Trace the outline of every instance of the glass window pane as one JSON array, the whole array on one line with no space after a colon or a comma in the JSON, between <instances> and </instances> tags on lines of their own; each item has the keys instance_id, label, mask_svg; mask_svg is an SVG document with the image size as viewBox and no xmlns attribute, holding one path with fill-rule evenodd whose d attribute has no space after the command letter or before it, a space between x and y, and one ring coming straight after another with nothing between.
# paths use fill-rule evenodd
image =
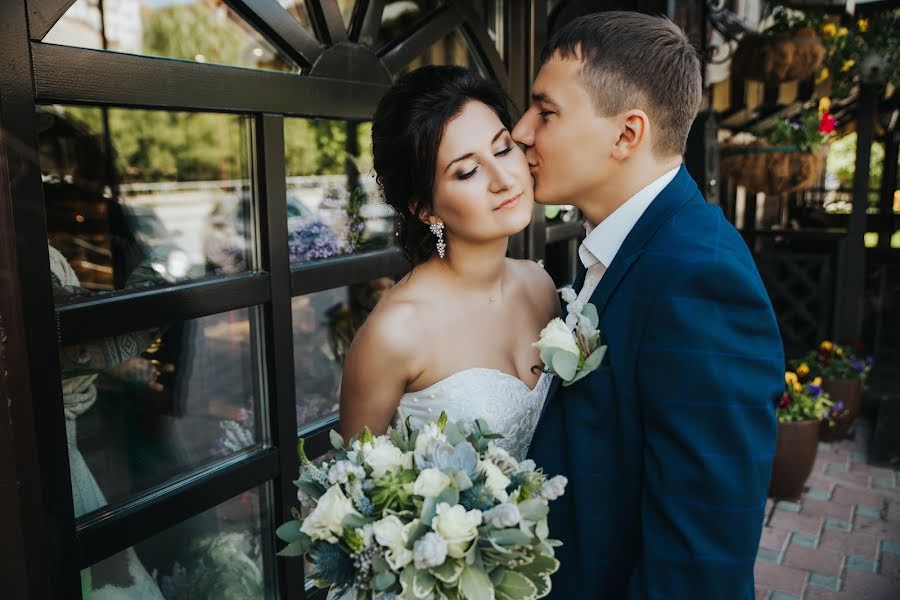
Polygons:
<instances>
[{"instance_id":1,"label":"glass window pane","mask_svg":"<svg viewBox=\"0 0 900 600\"><path fill-rule=\"evenodd\" d=\"M403 74L425 65L456 65L468 67L480 72L484 75L462 35L457 31L453 31L442 39L434 44L419 57L406 66L399 74Z\"/></svg>"},{"instance_id":2,"label":"glass window pane","mask_svg":"<svg viewBox=\"0 0 900 600\"><path fill-rule=\"evenodd\" d=\"M377 47L383 46L395 40L401 39L413 30L417 22L423 18L427 13L440 5L440 0L394 0L386 3L378 36Z\"/></svg>"},{"instance_id":3,"label":"glass window pane","mask_svg":"<svg viewBox=\"0 0 900 600\"><path fill-rule=\"evenodd\" d=\"M306 0L278 0L280 5L304 26L308 30L312 31L312 26L308 10L306 4Z\"/></svg>"},{"instance_id":4,"label":"glass window pane","mask_svg":"<svg viewBox=\"0 0 900 600\"><path fill-rule=\"evenodd\" d=\"M73 289L60 291L57 301L100 292L164 285L214 275L242 272L252 266L252 218L249 157L249 128L247 118L238 115L64 106L44 106L38 112L40 158L50 243L66 257L78 280Z\"/></svg>"},{"instance_id":5,"label":"glass window pane","mask_svg":"<svg viewBox=\"0 0 900 600\"><path fill-rule=\"evenodd\" d=\"M341 369L346 352L355 334L383 295L395 282L389 278L380 278L368 282L292 298L292 310L297 412L297 421L300 428L318 420L336 415L339 401Z\"/></svg>"},{"instance_id":6,"label":"glass window pane","mask_svg":"<svg viewBox=\"0 0 900 600\"><path fill-rule=\"evenodd\" d=\"M268 525L266 491L263 487L248 491L186 521L161 532L129 549L96 564L81 573L83 595L84 599L147 600L260 600L274 596L271 573L273 566L273 541Z\"/></svg>"},{"instance_id":7,"label":"glass window pane","mask_svg":"<svg viewBox=\"0 0 900 600\"><path fill-rule=\"evenodd\" d=\"M44 42L62 45L96 49L106 49L123 53L154 56L243 67L283 71L300 71L295 63L248 24L224 2L197 0L77 0L44 38Z\"/></svg>"},{"instance_id":8,"label":"glass window pane","mask_svg":"<svg viewBox=\"0 0 900 600\"><path fill-rule=\"evenodd\" d=\"M259 420L259 373L256 346L259 324L256 308L238 310L60 348L64 409L76 517L110 504L118 502L236 451L254 446L261 440Z\"/></svg>"},{"instance_id":9,"label":"glass window pane","mask_svg":"<svg viewBox=\"0 0 900 600\"><path fill-rule=\"evenodd\" d=\"M505 59L505 42L504 38L505 10L505 0L482 0L482 4L485 23L487 27L489 35L501 57Z\"/></svg>"},{"instance_id":10,"label":"glass window pane","mask_svg":"<svg viewBox=\"0 0 900 600\"><path fill-rule=\"evenodd\" d=\"M287 177L288 242L291 263L300 263L388 247L394 244L394 212L381 198L374 178L371 150L371 124L335 120L290 118L285 120L285 154Z\"/></svg>"}]
</instances>

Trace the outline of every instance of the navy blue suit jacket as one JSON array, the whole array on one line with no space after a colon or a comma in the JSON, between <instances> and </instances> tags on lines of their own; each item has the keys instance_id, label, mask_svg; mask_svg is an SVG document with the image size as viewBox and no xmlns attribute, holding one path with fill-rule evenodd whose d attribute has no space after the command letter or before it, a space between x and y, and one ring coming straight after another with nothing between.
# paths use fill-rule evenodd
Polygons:
<instances>
[{"instance_id":1,"label":"navy blue suit jacket","mask_svg":"<svg viewBox=\"0 0 900 600\"><path fill-rule=\"evenodd\" d=\"M589 300L598 308L603 342L609 346L603 363L595 372L569 387L554 385L529 454L548 473L568 476L567 494L550 505L550 536L565 542L556 552L562 567L553 577L552 598L753 600L753 568L762 526L776 433L774 406L784 387L782 343L771 304L746 244L717 207L706 203L684 166L671 183L657 196L631 231Z\"/></svg>"}]
</instances>

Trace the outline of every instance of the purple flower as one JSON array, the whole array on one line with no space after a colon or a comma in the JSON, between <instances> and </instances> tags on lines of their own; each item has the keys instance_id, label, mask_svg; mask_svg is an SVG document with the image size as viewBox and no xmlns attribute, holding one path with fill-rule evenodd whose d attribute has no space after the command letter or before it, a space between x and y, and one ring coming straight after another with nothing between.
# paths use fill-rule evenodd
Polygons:
<instances>
[{"instance_id":1,"label":"purple flower","mask_svg":"<svg viewBox=\"0 0 900 600\"><path fill-rule=\"evenodd\" d=\"M844 404L842 401L838 401L832 408L831 413L833 414L837 414L841 413L844 409Z\"/></svg>"},{"instance_id":2,"label":"purple flower","mask_svg":"<svg viewBox=\"0 0 900 600\"><path fill-rule=\"evenodd\" d=\"M327 258L333 256L345 254L350 251L345 242L339 239L332 229L320 221L296 222L292 223L293 228L289 231L288 240L290 260L294 263Z\"/></svg>"},{"instance_id":3,"label":"purple flower","mask_svg":"<svg viewBox=\"0 0 900 600\"><path fill-rule=\"evenodd\" d=\"M814 398L818 397L822 392L822 388L819 386L810 384L807 388L807 392Z\"/></svg>"},{"instance_id":4,"label":"purple flower","mask_svg":"<svg viewBox=\"0 0 900 600\"><path fill-rule=\"evenodd\" d=\"M852 367L857 373L861 373L865 370L865 365L862 361L857 358L853 357L850 361Z\"/></svg>"},{"instance_id":5,"label":"purple flower","mask_svg":"<svg viewBox=\"0 0 900 600\"><path fill-rule=\"evenodd\" d=\"M865 361L867 366L870 367L872 367L874 360L873 356L868 356Z\"/></svg>"}]
</instances>

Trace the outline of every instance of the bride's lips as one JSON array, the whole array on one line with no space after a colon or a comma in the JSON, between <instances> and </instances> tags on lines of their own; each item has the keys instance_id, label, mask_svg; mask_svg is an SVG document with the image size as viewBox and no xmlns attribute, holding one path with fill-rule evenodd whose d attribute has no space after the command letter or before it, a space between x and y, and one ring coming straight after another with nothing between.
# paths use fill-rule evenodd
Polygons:
<instances>
[{"instance_id":1,"label":"bride's lips","mask_svg":"<svg viewBox=\"0 0 900 600\"><path fill-rule=\"evenodd\" d=\"M520 193L506 200L505 200L494 209L495 211L507 208L511 208L517 205L523 194L524 193Z\"/></svg>"}]
</instances>

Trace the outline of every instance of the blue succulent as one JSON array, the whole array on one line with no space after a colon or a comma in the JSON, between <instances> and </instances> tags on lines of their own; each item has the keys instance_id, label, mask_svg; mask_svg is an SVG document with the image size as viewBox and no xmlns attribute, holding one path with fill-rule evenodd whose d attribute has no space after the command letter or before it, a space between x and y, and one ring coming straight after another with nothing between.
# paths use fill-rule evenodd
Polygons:
<instances>
[{"instance_id":1,"label":"blue succulent","mask_svg":"<svg viewBox=\"0 0 900 600\"><path fill-rule=\"evenodd\" d=\"M420 469L435 468L442 470L450 469L463 472L471 479L476 478L478 457L474 447L467 441L461 441L454 446L444 441L435 439L429 443L424 453L416 455L416 462Z\"/></svg>"}]
</instances>

